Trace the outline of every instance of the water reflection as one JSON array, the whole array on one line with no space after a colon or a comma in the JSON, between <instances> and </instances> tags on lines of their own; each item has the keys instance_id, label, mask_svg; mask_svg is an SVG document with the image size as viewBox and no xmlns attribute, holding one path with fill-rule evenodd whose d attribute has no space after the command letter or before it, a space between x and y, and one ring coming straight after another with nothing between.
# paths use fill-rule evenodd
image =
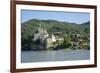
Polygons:
<instances>
[{"instance_id":1,"label":"water reflection","mask_svg":"<svg viewBox=\"0 0 100 73\"><path fill-rule=\"evenodd\" d=\"M88 50L72 50L68 51L62 50L58 50L60 51L22 51L21 56L21 62L24 63L28 62L26 63L31 62L40 62L53 61L67 61L71 60L69 61L74 60L86 60L90 59L90 51Z\"/></svg>"}]
</instances>

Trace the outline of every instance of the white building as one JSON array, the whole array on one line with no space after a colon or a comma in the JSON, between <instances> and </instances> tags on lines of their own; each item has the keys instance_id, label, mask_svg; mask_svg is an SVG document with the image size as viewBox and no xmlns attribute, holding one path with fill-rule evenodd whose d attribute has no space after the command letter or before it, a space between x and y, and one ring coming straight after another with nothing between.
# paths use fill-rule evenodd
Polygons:
<instances>
[{"instance_id":1,"label":"white building","mask_svg":"<svg viewBox=\"0 0 100 73\"><path fill-rule=\"evenodd\" d=\"M41 28L41 23L37 31L34 35L34 41L38 39L42 39L43 40L45 39L50 35L46 32L48 31Z\"/></svg>"},{"instance_id":2,"label":"white building","mask_svg":"<svg viewBox=\"0 0 100 73\"><path fill-rule=\"evenodd\" d=\"M60 36L56 36L52 34L51 35L49 34L48 33L46 29L42 29L41 26L41 24L39 24L39 27L37 31L34 35L34 41L38 40L39 39L41 44L38 44L38 46L41 46L39 47L44 49L45 47L47 49L54 46L53 43L54 41L55 43L58 39L59 41L63 39L63 38L58 37ZM45 46L44 47L44 45L45 45Z\"/></svg>"}]
</instances>

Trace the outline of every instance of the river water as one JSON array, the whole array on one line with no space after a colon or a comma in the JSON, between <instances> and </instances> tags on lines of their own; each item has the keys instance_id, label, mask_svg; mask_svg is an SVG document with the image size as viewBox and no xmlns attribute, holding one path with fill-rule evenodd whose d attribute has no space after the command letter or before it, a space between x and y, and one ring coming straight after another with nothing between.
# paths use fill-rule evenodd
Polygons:
<instances>
[{"instance_id":1,"label":"river water","mask_svg":"<svg viewBox=\"0 0 100 73\"><path fill-rule=\"evenodd\" d=\"M90 58L90 51L88 50L66 50L68 51L64 50L59 50L57 51L22 51L21 54L21 62L24 63L38 62L45 62L58 61L66 61L79 60L89 60Z\"/></svg>"}]
</instances>

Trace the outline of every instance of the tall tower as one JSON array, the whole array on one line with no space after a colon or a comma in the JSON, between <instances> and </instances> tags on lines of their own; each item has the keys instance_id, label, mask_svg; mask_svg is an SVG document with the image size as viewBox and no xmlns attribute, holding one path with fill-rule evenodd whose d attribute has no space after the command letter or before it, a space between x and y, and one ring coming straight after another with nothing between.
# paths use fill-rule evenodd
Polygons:
<instances>
[{"instance_id":1,"label":"tall tower","mask_svg":"<svg viewBox=\"0 0 100 73\"><path fill-rule=\"evenodd\" d=\"M38 32L41 32L42 30L41 24L39 24Z\"/></svg>"}]
</instances>

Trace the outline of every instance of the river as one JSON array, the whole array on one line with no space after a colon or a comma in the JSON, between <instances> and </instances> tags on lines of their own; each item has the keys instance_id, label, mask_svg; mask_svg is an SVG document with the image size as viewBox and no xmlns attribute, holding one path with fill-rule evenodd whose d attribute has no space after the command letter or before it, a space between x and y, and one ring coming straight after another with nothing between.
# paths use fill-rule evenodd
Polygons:
<instances>
[{"instance_id":1,"label":"river","mask_svg":"<svg viewBox=\"0 0 100 73\"><path fill-rule=\"evenodd\" d=\"M90 51L88 50L66 50L68 51L64 50L58 50L56 51L22 51L21 54L21 62L24 63L38 62L45 62L58 61L66 61L79 60L89 60L90 58Z\"/></svg>"}]
</instances>

